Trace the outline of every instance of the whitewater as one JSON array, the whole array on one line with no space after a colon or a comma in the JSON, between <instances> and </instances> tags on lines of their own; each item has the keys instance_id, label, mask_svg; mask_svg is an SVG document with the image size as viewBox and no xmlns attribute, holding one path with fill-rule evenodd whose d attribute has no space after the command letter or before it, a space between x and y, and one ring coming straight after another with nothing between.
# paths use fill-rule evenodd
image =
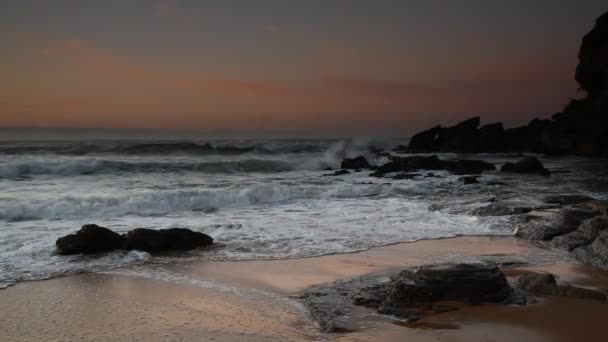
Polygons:
<instances>
[{"instance_id":1,"label":"whitewater","mask_svg":"<svg viewBox=\"0 0 608 342\"><path fill-rule=\"evenodd\" d=\"M542 157L545 166L555 172L551 177L503 175L499 171L484 173L479 184L465 185L454 175L441 171L409 179L374 178L364 171L337 177L327 176L328 168L337 169L342 158L363 155L377 165L388 160L376 152L381 149L389 150L407 141L396 139L359 139L355 140L260 140L147 142L135 141L41 142L0 142L0 288L20 281L37 280L85 271L106 271L130 265L199 260L235 260L292 258L358 251L393 243L467 235L510 235L516 218L511 216L480 217L473 214L475 209L497 201L510 206L533 207L543 205L542 197L552 194L582 193L599 199L608 199L607 161L575 157ZM58 237L73 232L88 223L95 223L122 233L135 228L187 228L208 234L218 242L218 247L208 250L153 257L144 252L114 252L101 257L59 256L54 254L54 242ZM497 165L522 158L517 154L465 156L490 161ZM441 158L464 158L453 154L443 154Z\"/></svg>"}]
</instances>

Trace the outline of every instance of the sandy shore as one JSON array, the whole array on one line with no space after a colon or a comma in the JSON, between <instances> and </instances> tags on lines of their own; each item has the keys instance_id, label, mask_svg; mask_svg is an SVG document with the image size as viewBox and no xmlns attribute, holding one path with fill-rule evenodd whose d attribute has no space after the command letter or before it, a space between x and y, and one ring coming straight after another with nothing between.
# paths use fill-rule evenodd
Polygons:
<instances>
[{"instance_id":1,"label":"sandy shore","mask_svg":"<svg viewBox=\"0 0 608 342\"><path fill-rule=\"evenodd\" d=\"M511 277L528 270L547 271L574 285L598 289L608 289L608 272L581 266L573 262L563 261L563 256L511 238L462 237L450 239L425 241L381 247L358 253L289 260L232 262L200 262L172 265L142 265L100 274L85 274L39 282L21 283L0 292L0 330L5 341L213 341L313 341L317 340L362 341L605 341L603 324L608 316L608 305L587 301L558 298L546 298L539 304L522 307L491 305L468 307L458 311L434 315L417 328L399 326L389 319L379 316L361 317L355 333L341 335L326 335L320 333L294 295L308 286L385 269L396 269L438 261L460 261L499 258L535 262L507 270Z\"/></svg>"}]
</instances>

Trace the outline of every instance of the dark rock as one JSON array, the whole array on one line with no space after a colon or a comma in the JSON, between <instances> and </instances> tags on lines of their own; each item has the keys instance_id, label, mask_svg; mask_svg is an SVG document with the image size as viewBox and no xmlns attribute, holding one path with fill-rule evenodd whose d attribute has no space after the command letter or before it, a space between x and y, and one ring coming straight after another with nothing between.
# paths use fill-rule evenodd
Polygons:
<instances>
[{"instance_id":1,"label":"dark rock","mask_svg":"<svg viewBox=\"0 0 608 342\"><path fill-rule=\"evenodd\" d=\"M601 230L595 239L591 244L577 248L573 252L576 257L582 261L597 267L608 269L608 230Z\"/></svg>"},{"instance_id":2,"label":"dark rock","mask_svg":"<svg viewBox=\"0 0 608 342\"><path fill-rule=\"evenodd\" d=\"M556 296L574 298L586 299L602 301L606 301L606 295L600 292L588 289L566 285L558 285L555 278L552 274L531 273L520 276L515 285L518 288L524 290L533 295L538 296Z\"/></svg>"},{"instance_id":3,"label":"dark rock","mask_svg":"<svg viewBox=\"0 0 608 342\"><path fill-rule=\"evenodd\" d=\"M476 302L502 302L508 299L511 293L511 289L505 277L496 266L485 264L441 264L424 266L415 271L407 270L399 274L393 283L393 287L385 301L379 306L379 312L401 316L405 310L409 314L411 309L431 302L455 300L460 301L466 300Z\"/></svg>"},{"instance_id":4,"label":"dark rock","mask_svg":"<svg viewBox=\"0 0 608 342\"><path fill-rule=\"evenodd\" d=\"M324 167L324 171L332 171L334 170L330 167L326 167L325 169Z\"/></svg>"},{"instance_id":5,"label":"dark rock","mask_svg":"<svg viewBox=\"0 0 608 342\"><path fill-rule=\"evenodd\" d=\"M602 215L608 215L608 201L601 201L598 200L587 203L587 206L593 210L596 211Z\"/></svg>"},{"instance_id":6,"label":"dark rock","mask_svg":"<svg viewBox=\"0 0 608 342\"><path fill-rule=\"evenodd\" d=\"M479 151L486 152L501 152L506 150L506 140L505 131L502 123L498 122L499 123L490 124L483 126L479 129Z\"/></svg>"},{"instance_id":7,"label":"dark rock","mask_svg":"<svg viewBox=\"0 0 608 342\"><path fill-rule=\"evenodd\" d=\"M551 247L562 250L571 251L579 247L589 243L591 240L586 238L582 232L577 230L572 232L562 235L556 237L551 240Z\"/></svg>"},{"instance_id":8,"label":"dark rock","mask_svg":"<svg viewBox=\"0 0 608 342\"><path fill-rule=\"evenodd\" d=\"M79 254L89 254L105 252L123 248L125 241L124 237L114 232L109 229L92 224L88 224L83 226L80 230L75 233L57 239L56 244L58 254L64 255Z\"/></svg>"},{"instance_id":9,"label":"dark rock","mask_svg":"<svg viewBox=\"0 0 608 342\"><path fill-rule=\"evenodd\" d=\"M594 211L578 208L568 208L556 212L550 215L542 217L530 216L527 221L520 223L516 226L515 236L521 238L534 241L548 241L557 236L569 233L577 229L583 220L590 218L596 215Z\"/></svg>"},{"instance_id":10,"label":"dark rock","mask_svg":"<svg viewBox=\"0 0 608 342\"><path fill-rule=\"evenodd\" d=\"M597 216L590 219L583 221L581 225L578 227L578 231L582 233L584 238L588 240L588 241L592 241L596 239L599 233L602 231L608 230L608 216Z\"/></svg>"},{"instance_id":11,"label":"dark rock","mask_svg":"<svg viewBox=\"0 0 608 342\"><path fill-rule=\"evenodd\" d=\"M495 165L491 163L480 160L458 160L456 161L448 161L444 162L444 166L446 170L450 171L457 175L474 174L480 174L484 171L491 171L496 169Z\"/></svg>"},{"instance_id":12,"label":"dark rock","mask_svg":"<svg viewBox=\"0 0 608 342\"><path fill-rule=\"evenodd\" d=\"M577 67L575 77L581 88L592 96L598 93L608 90L608 12L600 16L596 21L595 27L584 37L579 53L579 63Z\"/></svg>"},{"instance_id":13,"label":"dark rock","mask_svg":"<svg viewBox=\"0 0 608 342\"><path fill-rule=\"evenodd\" d=\"M399 174L391 178L397 180L408 179L412 179L417 177L421 175L420 174L414 173L401 173L403 174Z\"/></svg>"},{"instance_id":14,"label":"dark rock","mask_svg":"<svg viewBox=\"0 0 608 342\"><path fill-rule=\"evenodd\" d=\"M473 176L468 176L464 177L461 177L460 179L463 183L463 184L467 185L474 184L478 183L477 177Z\"/></svg>"},{"instance_id":15,"label":"dark rock","mask_svg":"<svg viewBox=\"0 0 608 342\"><path fill-rule=\"evenodd\" d=\"M344 175L352 173L351 172L347 170L338 170L331 174L324 174L324 176L337 176Z\"/></svg>"},{"instance_id":16,"label":"dark rock","mask_svg":"<svg viewBox=\"0 0 608 342\"><path fill-rule=\"evenodd\" d=\"M371 166L365 157L361 156L352 159L348 158L344 159L341 163L341 168L344 169L369 169Z\"/></svg>"},{"instance_id":17,"label":"dark rock","mask_svg":"<svg viewBox=\"0 0 608 342\"><path fill-rule=\"evenodd\" d=\"M583 195L571 194L567 194L563 195L552 195L544 197L544 202L552 204L569 205L583 203L593 201L594 199L588 196Z\"/></svg>"},{"instance_id":18,"label":"dark rock","mask_svg":"<svg viewBox=\"0 0 608 342\"><path fill-rule=\"evenodd\" d=\"M522 173L531 174L546 175L544 176L550 175L550 171L544 168L543 164L535 157L526 157L515 163L507 163L502 166L501 171L505 172Z\"/></svg>"},{"instance_id":19,"label":"dark rock","mask_svg":"<svg viewBox=\"0 0 608 342\"><path fill-rule=\"evenodd\" d=\"M474 117L461 122L454 126L446 128L440 128L438 131L438 135L436 141L436 150L444 152L453 152L468 153L477 152L479 148L479 132L477 128L480 123L480 117Z\"/></svg>"},{"instance_id":20,"label":"dark rock","mask_svg":"<svg viewBox=\"0 0 608 342\"><path fill-rule=\"evenodd\" d=\"M488 170L495 170L494 164L489 163L479 160L464 160L448 161L439 159L436 155L431 156L414 156L404 157L392 156L389 162L378 167L371 176L381 176L388 173L399 172L409 172L421 170L447 170L457 175L472 174L478 174Z\"/></svg>"},{"instance_id":21,"label":"dark rock","mask_svg":"<svg viewBox=\"0 0 608 342\"><path fill-rule=\"evenodd\" d=\"M132 249L141 250L152 253L182 250L189 250L210 245L213 243L213 239L209 236L205 234L182 228L176 228L155 230L151 229L140 228L128 232L126 235L126 245L127 249Z\"/></svg>"},{"instance_id":22,"label":"dark rock","mask_svg":"<svg viewBox=\"0 0 608 342\"><path fill-rule=\"evenodd\" d=\"M408 149L412 151L421 152L430 151L434 148L437 137L442 126L436 126L432 128L421 132L414 135L409 142Z\"/></svg>"},{"instance_id":23,"label":"dark rock","mask_svg":"<svg viewBox=\"0 0 608 342\"><path fill-rule=\"evenodd\" d=\"M406 152L408 151L408 147L404 145L399 145L392 150L395 152Z\"/></svg>"},{"instance_id":24,"label":"dark rock","mask_svg":"<svg viewBox=\"0 0 608 342\"><path fill-rule=\"evenodd\" d=\"M512 215L514 212L512 208L497 203L493 203L486 206L475 209L471 212L472 215L485 217L486 216L499 216Z\"/></svg>"}]
</instances>

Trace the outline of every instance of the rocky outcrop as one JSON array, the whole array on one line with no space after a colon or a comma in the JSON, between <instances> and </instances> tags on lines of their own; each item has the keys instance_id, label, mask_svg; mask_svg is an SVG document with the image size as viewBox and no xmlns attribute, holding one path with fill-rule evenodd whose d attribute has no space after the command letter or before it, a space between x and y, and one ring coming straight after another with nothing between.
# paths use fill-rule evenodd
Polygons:
<instances>
[{"instance_id":1,"label":"rocky outcrop","mask_svg":"<svg viewBox=\"0 0 608 342\"><path fill-rule=\"evenodd\" d=\"M359 156L355 158L348 158L344 159L341 163L341 168L344 169L367 169L371 168L371 164L368 162L366 158L362 156Z\"/></svg>"},{"instance_id":2,"label":"rocky outcrop","mask_svg":"<svg viewBox=\"0 0 608 342\"><path fill-rule=\"evenodd\" d=\"M441 264L423 266L414 271L407 270L400 273L393 282L387 298L378 306L378 312L407 318L412 313L412 309L434 302L443 301L459 301L477 304L478 303L489 302L493 303L506 301L511 294L511 289L504 274L495 265L481 264Z\"/></svg>"},{"instance_id":3,"label":"rocky outcrop","mask_svg":"<svg viewBox=\"0 0 608 342\"><path fill-rule=\"evenodd\" d=\"M176 228L156 230L142 228L133 230L124 235L116 233L107 228L92 224L83 226L78 232L57 239L56 243L57 253L61 255L84 254L90 254L107 252L115 250L142 250L150 253L172 251L189 250L213 244L213 239L205 234L182 228Z\"/></svg>"},{"instance_id":4,"label":"rocky outcrop","mask_svg":"<svg viewBox=\"0 0 608 342\"><path fill-rule=\"evenodd\" d=\"M554 248L572 252L574 256L583 262L598 267L608 269L608 216L602 214L591 206L584 207L569 207L557 210L546 212L532 213L516 226L515 236L520 238L537 242Z\"/></svg>"},{"instance_id":5,"label":"rocky outcrop","mask_svg":"<svg viewBox=\"0 0 608 342\"><path fill-rule=\"evenodd\" d=\"M591 96L604 93L608 90L608 12L597 18L595 26L590 33L584 36L578 57L579 63L576 70L575 77L581 88Z\"/></svg>"},{"instance_id":6,"label":"rocky outcrop","mask_svg":"<svg viewBox=\"0 0 608 342\"><path fill-rule=\"evenodd\" d=\"M507 162L501 167L501 171L506 172L520 173L531 174L535 174L547 176L550 175L550 171L544 167L544 166L537 158L533 157L526 157L514 163Z\"/></svg>"},{"instance_id":7,"label":"rocky outcrop","mask_svg":"<svg viewBox=\"0 0 608 342\"><path fill-rule=\"evenodd\" d=\"M125 240L123 236L114 232L109 229L92 224L85 225L77 232L57 239L56 244L57 252L61 255L84 254L90 254L106 252L123 248Z\"/></svg>"},{"instance_id":8,"label":"rocky outcrop","mask_svg":"<svg viewBox=\"0 0 608 342\"><path fill-rule=\"evenodd\" d=\"M346 280L339 280L334 283L319 285L305 291L300 297L324 332L346 332L352 329L349 319L369 315L372 309L382 314L400 317L408 321L416 321L429 314L444 312L459 309L453 306L446 306L442 301L458 301L468 305L477 305L485 303L526 304L533 300L510 286L504 274L493 264L475 263L477 264L439 264L422 266L418 268L406 269L399 273L382 272L369 274Z\"/></svg>"},{"instance_id":9,"label":"rocky outcrop","mask_svg":"<svg viewBox=\"0 0 608 342\"><path fill-rule=\"evenodd\" d=\"M441 160L435 155L431 156L412 156L404 157L392 156L389 162L376 168L372 176L382 176L388 173L399 172L411 172L421 170L446 170L458 175L475 174L479 174L484 171L495 170L494 164L479 160Z\"/></svg>"},{"instance_id":10,"label":"rocky outcrop","mask_svg":"<svg viewBox=\"0 0 608 342\"><path fill-rule=\"evenodd\" d=\"M480 121L477 117L466 120L452 127L444 128L437 126L417 134L412 138L407 150L414 153L421 152L453 152L460 153L499 152L528 152L550 154L569 154L608 157L608 12L598 17L594 28L583 38L578 57L579 61L575 74L575 79L586 94L584 98L574 99L560 112L555 114L549 119L534 119L528 125L506 129L499 122L478 128Z\"/></svg>"},{"instance_id":11,"label":"rocky outcrop","mask_svg":"<svg viewBox=\"0 0 608 342\"><path fill-rule=\"evenodd\" d=\"M142 250L150 253L154 253L170 251L178 251L189 250L210 245L213 243L213 239L207 235L199 232L195 232L188 229L180 228L163 229L157 230L140 228L128 232L126 235L126 249Z\"/></svg>"}]
</instances>

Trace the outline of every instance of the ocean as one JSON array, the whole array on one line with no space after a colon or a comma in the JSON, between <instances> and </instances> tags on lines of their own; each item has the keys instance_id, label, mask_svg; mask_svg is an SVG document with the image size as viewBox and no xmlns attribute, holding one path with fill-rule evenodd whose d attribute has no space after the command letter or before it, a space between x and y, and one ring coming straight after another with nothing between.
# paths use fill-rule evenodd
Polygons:
<instances>
[{"instance_id":1,"label":"ocean","mask_svg":"<svg viewBox=\"0 0 608 342\"><path fill-rule=\"evenodd\" d=\"M550 177L507 174L497 171L484 173L479 184L464 185L455 174L433 171L434 178L424 172L412 179L373 178L365 171L339 176L326 176L326 168L337 169L342 158L364 155L374 164L388 161L372 151L391 148L408 141L399 139L313 140L295 140L140 141L0 142L0 289L22 281L38 280L81 272L104 272L127 266L194 260L235 260L296 258L357 251L394 243L466 235L510 235L517 216L477 216L473 210L495 202L512 207L537 207L545 205L543 197L553 194L584 194L600 199L608 199L608 160L577 157L539 157L553 173ZM142 252L116 252L101 256L59 256L54 254L54 242L58 237L73 232L89 222L122 232L137 228L159 228L182 227L206 233L219 243L211 250L155 256ZM439 154L444 159L462 158L482 159L499 165L522 158L520 154L499 154L471 155Z\"/></svg>"}]
</instances>

